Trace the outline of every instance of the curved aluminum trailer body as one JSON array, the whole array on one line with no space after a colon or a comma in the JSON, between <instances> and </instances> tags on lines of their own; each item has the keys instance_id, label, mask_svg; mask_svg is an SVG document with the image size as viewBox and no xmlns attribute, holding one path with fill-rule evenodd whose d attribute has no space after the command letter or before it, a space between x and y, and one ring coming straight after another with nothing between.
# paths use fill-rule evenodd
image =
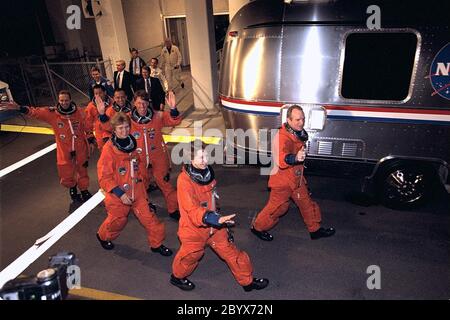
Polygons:
<instances>
[{"instance_id":1,"label":"curved aluminum trailer body","mask_svg":"<svg viewBox=\"0 0 450 320\"><path fill-rule=\"evenodd\" d=\"M446 179L450 157L450 98L449 94L450 48L450 29L448 25L449 5L447 1L427 1L417 5L412 1L300 1L287 4L282 1L254 1L247 4L235 15L229 27L223 51L219 85L220 103L227 128L249 130L257 142L258 130L277 128L281 125L281 108L287 104L298 104L304 107L307 119L306 128L310 135L308 154L312 159L378 163L391 159L417 159L437 164L442 181ZM366 20L372 16L367 13L369 5L378 5L381 15L381 29L368 29ZM243 145L235 141L235 147L251 152L267 151L259 145ZM326 116L323 126L318 125L312 113L322 109Z\"/></svg>"}]
</instances>

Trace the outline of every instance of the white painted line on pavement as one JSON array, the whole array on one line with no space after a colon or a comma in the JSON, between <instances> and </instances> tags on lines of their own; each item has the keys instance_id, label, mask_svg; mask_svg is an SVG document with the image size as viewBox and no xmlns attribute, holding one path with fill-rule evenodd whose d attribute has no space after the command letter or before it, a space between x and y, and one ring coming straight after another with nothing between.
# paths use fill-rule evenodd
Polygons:
<instances>
[{"instance_id":1,"label":"white painted line on pavement","mask_svg":"<svg viewBox=\"0 0 450 320\"><path fill-rule=\"evenodd\" d=\"M23 166L29 163L46 154L55 149L56 149L56 143L53 143L53 144L29 156L5 168L1 170L0 171L0 178Z\"/></svg>"},{"instance_id":2,"label":"white painted line on pavement","mask_svg":"<svg viewBox=\"0 0 450 320\"><path fill-rule=\"evenodd\" d=\"M105 198L102 191L100 190L86 202L71 214L45 236L37 240L33 246L26 251L19 257L2 271L0 273L0 289L7 281L14 279L24 271L30 265L78 223L101 202Z\"/></svg>"}]
</instances>

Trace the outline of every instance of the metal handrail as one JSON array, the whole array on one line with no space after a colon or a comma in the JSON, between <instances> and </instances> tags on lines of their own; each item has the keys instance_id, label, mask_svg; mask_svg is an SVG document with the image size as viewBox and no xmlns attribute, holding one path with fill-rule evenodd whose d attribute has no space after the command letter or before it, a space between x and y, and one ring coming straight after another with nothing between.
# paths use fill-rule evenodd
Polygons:
<instances>
[{"instance_id":1,"label":"metal handrail","mask_svg":"<svg viewBox=\"0 0 450 320\"><path fill-rule=\"evenodd\" d=\"M155 57L160 60L162 44L155 46L154 46L150 48L142 49L144 50L139 50L140 56L148 63L150 63L151 58ZM151 50L156 50L157 48L158 50L157 54L153 54L155 53Z\"/></svg>"},{"instance_id":2,"label":"metal handrail","mask_svg":"<svg viewBox=\"0 0 450 320\"><path fill-rule=\"evenodd\" d=\"M51 73L61 79L61 80L69 85L74 89L86 97L89 98L89 97L86 93L82 91L69 81L68 80L64 78L60 75L53 71L54 70L49 69L50 73Z\"/></svg>"},{"instance_id":3,"label":"metal handrail","mask_svg":"<svg viewBox=\"0 0 450 320\"><path fill-rule=\"evenodd\" d=\"M110 60L101 60L103 61L81 62L48 62L48 65L90 65L94 64L109 63L112 61Z\"/></svg>"},{"instance_id":4,"label":"metal handrail","mask_svg":"<svg viewBox=\"0 0 450 320\"><path fill-rule=\"evenodd\" d=\"M162 48L164 46L161 44L148 48L139 50L140 54L141 53L145 51L151 50L160 47L158 48Z\"/></svg>"},{"instance_id":5,"label":"metal handrail","mask_svg":"<svg viewBox=\"0 0 450 320\"><path fill-rule=\"evenodd\" d=\"M209 96L208 95L208 94L204 89L192 75L191 76L193 87L195 82L196 87L202 92L205 97ZM194 91L193 92L194 96L196 96L202 103L203 108L205 109L205 113L209 113L209 109L208 109L204 106L207 105L203 99ZM212 114L215 115L216 115L220 113L221 111L211 99L208 104L211 104L213 105L214 109L216 109L216 112Z\"/></svg>"}]
</instances>

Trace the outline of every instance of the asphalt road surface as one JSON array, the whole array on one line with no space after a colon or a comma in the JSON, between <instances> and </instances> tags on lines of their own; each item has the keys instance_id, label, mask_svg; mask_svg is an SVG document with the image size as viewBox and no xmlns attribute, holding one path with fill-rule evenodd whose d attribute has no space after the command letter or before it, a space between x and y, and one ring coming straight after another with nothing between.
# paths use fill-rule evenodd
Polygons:
<instances>
[{"instance_id":1,"label":"asphalt road surface","mask_svg":"<svg viewBox=\"0 0 450 320\"><path fill-rule=\"evenodd\" d=\"M235 243L242 249L248 252L252 260L255 276L270 278L268 289L246 293L235 281L227 266L208 248L196 271L189 278L198 286L192 292L185 292L169 284L172 257L163 257L149 251L144 230L131 213L128 224L119 238L115 241L116 247L113 251L102 250L94 235L107 214L101 204L27 269L23 273L33 275L47 266L48 256L60 251L73 251L78 258L81 271L81 286L89 288L144 299L388 299L450 299L449 239L450 205L449 195L441 195L431 204L413 211L396 211L377 205L362 208L345 200L347 195L358 190L359 180L355 179L318 176L307 176L314 198L322 208L323 226L333 226L338 230L334 237L312 241L296 207L292 203L289 210L272 231L275 241L263 242L250 233L249 228L252 220L268 199L267 178L259 175L259 169L255 167L226 168L215 166L222 211L226 214L238 213L234 229ZM56 152L53 151L0 179L0 233L0 269L5 268L40 238L68 216L75 208L70 202L68 191L59 185L56 169ZM26 134L0 133L0 168L4 168L53 143L53 136ZM165 245L175 250L180 246L177 237L177 223L168 217L161 194L158 189L149 195L158 208L157 215L167 224ZM379 266L381 273L381 289L368 290L367 286L368 266ZM95 166L98 156L94 156L90 161L91 193L98 191ZM171 180L175 185L180 168L174 166Z\"/></svg>"}]
</instances>

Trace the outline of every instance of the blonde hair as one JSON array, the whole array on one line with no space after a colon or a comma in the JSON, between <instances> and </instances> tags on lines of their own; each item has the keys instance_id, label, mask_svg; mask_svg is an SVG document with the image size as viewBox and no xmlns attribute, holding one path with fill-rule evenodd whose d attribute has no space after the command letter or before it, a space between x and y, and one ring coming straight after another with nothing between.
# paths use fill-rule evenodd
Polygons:
<instances>
[{"instance_id":1,"label":"blonde hair","mask_svg":"<svg viewBox=\"0 0 450 320\"><path fill-rule=\"evenodd\" d=\"M122 112L119 112L115 114L110 121L112 127L114 131L116 127L125 124L123 123L127 123L130 127L131 125L131 121L128 115Z\"/></svg>"}]
</instances>

